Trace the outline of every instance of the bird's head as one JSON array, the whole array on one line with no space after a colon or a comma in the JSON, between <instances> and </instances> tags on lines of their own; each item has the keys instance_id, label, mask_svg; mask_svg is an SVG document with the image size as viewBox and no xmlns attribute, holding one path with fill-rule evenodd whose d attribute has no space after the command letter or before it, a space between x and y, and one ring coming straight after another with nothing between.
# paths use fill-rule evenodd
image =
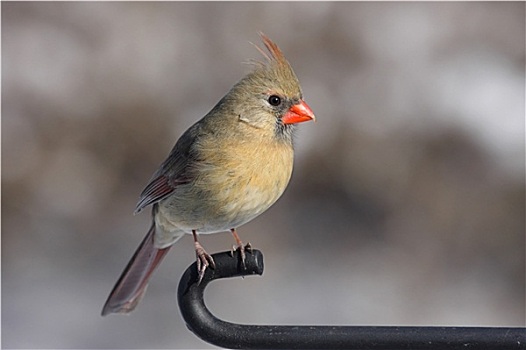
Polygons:
<instances>
[{"instance_id":1,"label":"bird's head","mask_svg":"<svg viewBox=\"0 0 526 350\"><path fill-rule=\"evenodd\" d=\"M259 33L268 52L256 46L265 58L266 62L253 61L255 68L235 85L229 94L236 102L235 114L239 121L252 127L274 132L276 136L280 138L291 139L291 135L294 124L316 119L314 114L309 106L304 102L299 82L292 68L277 45L264 35Z\"/></svg>"}]
</instances>

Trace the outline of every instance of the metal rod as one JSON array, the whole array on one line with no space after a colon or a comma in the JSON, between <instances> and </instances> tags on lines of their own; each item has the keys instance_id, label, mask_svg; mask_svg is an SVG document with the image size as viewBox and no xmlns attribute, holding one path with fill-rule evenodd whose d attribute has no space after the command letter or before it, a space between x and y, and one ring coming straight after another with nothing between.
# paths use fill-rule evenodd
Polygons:
<instances>
[{"instance_id":1,"label":"metal rod","mask_svg":"<svg viewBox=\"0 0 526 350\"><path fill-rule=\"evenodd\" d=\"M205 306L203 298L204 290L209 282L216 279L250 275L263 273L263 256L260 251L254 250L246 255L245 268L241 264L238 251L213 254L217 268L207 270L201 283L197 285L197 271L195 263L186 270L180 281L178 291L178 301L180 309L189 329L202 339L217 346L235 349L325 349L388 349L392 350L401 349L526 349L526 328L474 327L408 327L386 326L295 326L269 325L245 325L226 322L215 317Z\"/></svg>"}]
</instances>

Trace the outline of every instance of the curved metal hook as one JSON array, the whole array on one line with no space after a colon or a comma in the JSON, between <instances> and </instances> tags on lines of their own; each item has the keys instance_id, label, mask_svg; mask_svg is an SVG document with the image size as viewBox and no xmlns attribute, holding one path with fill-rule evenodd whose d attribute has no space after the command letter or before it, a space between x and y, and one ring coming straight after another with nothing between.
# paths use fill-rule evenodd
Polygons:
<instances>
[{"instance_id":1,"label":"curved metal hook","mask_svg":"<svg viewBox=\"0 0 526 350\"><path fill-rule=\"evenodd\" d=\"M240 264L239 252L225 252L212 255L216 265L215 270L207 269L201 284L197 285L197 269L195 263L186 270L180 281L178 289L178 300L180 309L189 329L204 340L221 347L237 349L241 348L248 349L321 349L470 349L526 349L526 328L456 327L442 327L350 326L295 326L267 325L263 326L235 324L218 319L205 306L203 298L204 290L209 282L216 279L250 275L263 273L263 256L260 251L254 250L246 255L245 268Z\"/></svg>"}]
</instances>

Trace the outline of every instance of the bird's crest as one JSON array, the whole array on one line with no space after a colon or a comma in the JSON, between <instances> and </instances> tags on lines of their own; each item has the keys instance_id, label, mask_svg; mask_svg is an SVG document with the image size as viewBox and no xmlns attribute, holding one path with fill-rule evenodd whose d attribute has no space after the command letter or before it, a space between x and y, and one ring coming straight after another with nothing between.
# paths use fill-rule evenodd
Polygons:
<instances>
[{"instance_id":1,"label":"bird's crest","mask_svg":"<svg viewBox=\"0 0 526 350\"><path fill-rule=\"evenodd\" d=\"M282 63L288 64L288 63L282 52L276 44L269 38L264 34L262 32L258 32L265 46L271 55L270 57L268 54L258 47L258 49L269 62L275 61L273 62L284 64Z\"/></svg>"},{"instance_id":2,"label":"bird's crest","mask_svg":"<svg viewBox=\"0 0 526 350\"><path fill-rule=\"evenodd\" d=\"M267 61L267 63L262 62L258 60L250 59L247 63L253 64L257 66L262 67L275 64L283 66L290 66L287 60L278 46L269 38L261 32L257 34L259 34L267 51L262 48L254 43L250 42L261 54Z\"/></svg>"},{"instance_id":3,"label":"bird's crest","mask_svg":"<svg viewBox=\"0 0 526 350\"><path fill-rule=\"evenodd\" d=\"M291 66L278 46L274 42L261 32L258 32L264 45L260 46L250 43L261 53L265 60L249 60L247 63L251 64L256 68L235 85L244 89L248 86L260 88L262 85L275 92L291 96L301 96L301 89L296 76Z\"/></svg>"}]
</instances>

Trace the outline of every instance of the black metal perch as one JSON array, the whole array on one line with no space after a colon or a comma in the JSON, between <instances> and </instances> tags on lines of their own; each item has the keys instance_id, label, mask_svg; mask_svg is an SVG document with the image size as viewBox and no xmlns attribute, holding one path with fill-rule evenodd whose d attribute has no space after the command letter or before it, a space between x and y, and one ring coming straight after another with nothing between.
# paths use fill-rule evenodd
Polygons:
<instances>
[{"instance_id":1,"label":"black metal perch","mask_svg":"<svg viewBox=\"0 0 526 350\"><path fill-rule=\"evenodd\" d=\"M186 270L180 281L178 291L178 301L180 309L189 329L202 339L217 346L236 349L240 348L249 349L385 349L395 350L402 349L526 349L526 328L468 327L408 327L386 326L293 326L271 325L245 325L226 322L215 317L205 306L203 298L204 289L210 281L223 278L259 274L263 274L263 256L260 251L255 250L247 254L244 269L241 265L237 250L233 255L229 252L218 253L213 255L216 265L215 270L207 269L201 284L197 286L197 272L195 263Z\"/></svg>"}]
</instances>

